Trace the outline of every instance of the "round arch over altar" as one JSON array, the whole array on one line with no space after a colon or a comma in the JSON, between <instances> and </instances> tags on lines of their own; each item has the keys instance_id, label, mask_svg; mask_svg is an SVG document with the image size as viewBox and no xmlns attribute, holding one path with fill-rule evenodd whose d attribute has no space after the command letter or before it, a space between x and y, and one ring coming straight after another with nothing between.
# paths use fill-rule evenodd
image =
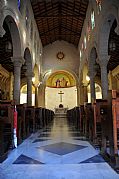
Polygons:
<instances>
[{"instance_id":1,"label":"round arch over altar","mask_svg":"<svg viewBox=\"0 0 119 179\"><path fill-rule=\"evenodd\" d=\"M74 76L70 73L66 71L60 70L62 71L59 71L52 73L49 77L46 82L45 97L45 106L50 109L54 110L54 108L58 108L59 106L60 105L58 104L63 105L64 108L72 108L76 106L77 106L77 93L76 80Z\"/></svg>"}]
</instances>

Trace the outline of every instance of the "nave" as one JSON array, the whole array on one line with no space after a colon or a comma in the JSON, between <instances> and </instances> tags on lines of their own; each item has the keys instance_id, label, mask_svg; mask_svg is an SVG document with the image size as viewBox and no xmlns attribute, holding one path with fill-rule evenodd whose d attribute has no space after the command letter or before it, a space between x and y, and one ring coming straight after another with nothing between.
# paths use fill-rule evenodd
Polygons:
<instances>
[{"instance_id":1,"label":"nave","mask_svg":"<svg viewBox=\"0 0 119 179\"><path fill-rule=\"evenodd\" d=\"M86 138L81 135L80 131L75 128L71 123L70 126L66 117L58 116L55 115L54 120L46 127L42 129L37 131L36 133L32 133L26 140L15 149L10 152L7 159L2 163L0 165L0 179L73 179L118 179L119 175L106 163L99 153L99 150L95 149L86 139Z\"/></svg>"}]
</instances>

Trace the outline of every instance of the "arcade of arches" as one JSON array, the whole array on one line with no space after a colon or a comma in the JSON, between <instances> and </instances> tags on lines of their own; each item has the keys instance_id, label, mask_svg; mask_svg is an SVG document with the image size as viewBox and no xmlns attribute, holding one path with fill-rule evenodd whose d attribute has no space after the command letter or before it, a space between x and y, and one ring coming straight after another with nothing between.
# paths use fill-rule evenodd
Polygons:
<instances>
[{"instance_id":1,"label":"arcade of arches","mask_svg":"<svg viewBox=\"0 0 119 179\"><path fill-rule=\"evenodd\" d=\"M25 1L21 0L1 0L0 3L0 178L3 179L23 178L25 173L26 178L31 178L35 179L39 178L58 179L65 178L69 179L73 177L77 179L89 177L86 179L99 178L114 179L119 178L119 0L65 0L38 0L40 1L31 0ZM17 167L13 164L30 164L39 164L37 169L33 167L33 171L28 167L23 173L24 168ZM68 164L73 164L72 170ZM57 166L62 168L60 172ZM39 166L42 166L39 172Z\"/></svg>"}]
</instances>

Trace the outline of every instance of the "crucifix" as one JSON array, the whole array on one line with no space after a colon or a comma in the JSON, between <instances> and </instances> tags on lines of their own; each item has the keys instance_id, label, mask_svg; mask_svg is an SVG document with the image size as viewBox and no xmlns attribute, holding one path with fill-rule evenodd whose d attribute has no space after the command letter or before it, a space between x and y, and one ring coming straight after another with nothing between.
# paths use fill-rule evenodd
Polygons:
<instances>
[{"instance_id":1,"label":"crucifix","mask_svg":"<svg viewBox=\"0 0 119 179\"><path fill-rule=\"evenodd\" d=\"M60 94L60 102L62 102L62 94L65 94L61 91L57 94Z\"/></svg>"}]
</instances>

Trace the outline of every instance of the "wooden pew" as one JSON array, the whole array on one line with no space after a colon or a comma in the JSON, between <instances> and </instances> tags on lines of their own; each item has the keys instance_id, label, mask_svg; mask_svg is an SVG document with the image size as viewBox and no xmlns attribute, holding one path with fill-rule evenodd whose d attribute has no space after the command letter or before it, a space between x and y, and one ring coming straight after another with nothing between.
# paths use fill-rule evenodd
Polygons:
<instances>
[{"instance_id":1,"label":"wooden pew","mask_svg":"<svg viewBox=\"0 0 119 179\"><path fill-rule=\"evenodd\" d=\"M35 132L35 110L34 106L27 106L27 107L25 111L25 127L26 135L27 137L31 134L29 133Z\"/></svg>"},{"instance_id":2,"label":"wooden pew","mask_svg":"<svg viewBox=\"0 0 119 179\"><path fill-rule=\"evenodd\" d=\"M54 113L53 111L48 109L39 107L40 108L35 108L35 123L36 129L40 129L44 127L45 127L50 124L53 119Z\"/></svg>"},{"instance_id":3,"label":"wooden pew","mask_svg":"<svg viewBox=\"0 0 119 179\"><path fill-rule=\"evenodd\" d=\"M94 135L94 130L95 132L94 127L95 124L94 123L93 108L91 103L86 103L84 107L85 113L85 117L84 128L84 132L85 136L89 138L90 140L94 140L95 136Z\"/></svg>"},{"instance_id":4,"label":"wooden pew","mask_svg":"<svg viewBox=\"0 0 119 179\"><path fill-rule=\"evenodd\" d=\"M111 120L109 120L109 116L110 116L108 113L108 107L109 109L108 101L106 100L98 99L93 103L94 113L94 132L93 134L95 138L94 143L95 141L95 144L99 145L103 154L104 153L106 152L106 148L107 142L110 139L111 142L110 132L111 134Z\"/></svg>"},{"instance_id":5,"label":"wooden pew","mask_svg":"<svg viewBox=\"0 0 119 179\"><path fill-rule=\"evenodd\" d=\"M39 129L43 128L43 124L42 113L42 108L40 107L36 108L35 109L35 125L36 127L34 128Z\"/></svg>"},{"instance_id":6,"label":"wooden pew","mask_svg":"<svg viewBox=\"0 0 119 179\"><path fill-rule=\"evenodd\" d=\"M13 140L13 129L14 113L14 101L10 101L4 100L5 101L0 101L0 162L2 162L7 156L7 154L9 150L10 149L14 147Z\"/></svg>"},{"instance_id":7,"label":"wooden pew","mask_svg":"<svg viewBox=\"0 0 119 179\"><path fill-rule=\"evenodd\" d=\"M114 155L115 161L115 167L119 169L119 156L118 152L119 148L119 91L113 90L111 91L110 89L109 94L109 101L110 111L112 112L110 112L112 116L111 115L112 119L112 127L113 125L112 129L113 133L112 132L113 140L113 146L111 146L112 150L113 153L109 154L112 156Z\"/></svg>"},{"instance_id":8,"label":"wooden pew","mask_svg":"<svg viewBox=\"0 0 119 179\"><path fill-rule=\"evenodd\" d=\"M75 107L69 110L67 110L67 116L69 123L69 124L75 126L79 131L80 129L80 107Z\"/></svg>"},{"instance_id":9,"label":"wooden pew","mask_svg":"<svg viewBox=\"0 0 119 179\"><path fill-rule=\"evenodd\" d=\"M25 118L26 106L27 108L26 104L19 104L21 105L17 105L16 107L18 115L17 122L18 120L17 125L17 130L18 144L19 144L27 137L26 133Z\"/></svg>"}]
</instances>

